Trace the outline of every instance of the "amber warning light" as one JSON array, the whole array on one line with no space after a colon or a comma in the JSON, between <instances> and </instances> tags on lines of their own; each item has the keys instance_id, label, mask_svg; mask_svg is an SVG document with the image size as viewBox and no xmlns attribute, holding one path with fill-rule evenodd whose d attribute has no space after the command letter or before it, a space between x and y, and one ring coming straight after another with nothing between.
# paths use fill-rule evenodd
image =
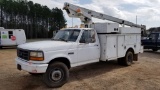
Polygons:
<instances>
[{"instance_id":1,"label":"amber warning light","mask_svg":"<svg viewBox=\"0 0 160 90\"><path fill-rule=\"evenodd\" d=\"M77 9L76 12L79 13L81 12L81 9Z\"/></svg>"}]
</instances>

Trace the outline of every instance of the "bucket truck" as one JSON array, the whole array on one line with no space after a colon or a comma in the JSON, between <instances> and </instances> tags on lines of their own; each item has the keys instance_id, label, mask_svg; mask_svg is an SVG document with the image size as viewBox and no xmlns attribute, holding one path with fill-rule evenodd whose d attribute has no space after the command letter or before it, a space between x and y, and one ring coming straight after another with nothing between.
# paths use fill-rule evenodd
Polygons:
<instances>
[{"instance_id":1,"label":"bucket truck","mask_svg":"<svg viewBox=\"0 0 160 90\"><path fill-rule=\"evenodd\" d=\"M17 56L16 61L17 69L26 71L33 75L43 73L43 80L46 85L50 87L58 87L62 86L68 81L69 75L69 70L70 68L78 66L95 62L117 60L117 62L121 65L130 66L133 62L138 60L138 53L142 53L143 52L143 48L141 45L141 31L145 30L144 26L138 25L125 20L120 19L94 11L75 5L69 3L65 3L64 5L64 9L70 17L80 18L83 23L84 23L85 27L86 28L66 28L62 30L59 30L58 32L53 39L49 41L45 41L35 42L23 44L18 46L17 51ZM112 21L117 23L93 23L92 21L92 17L98 18L100 19ZM119 27L119 24L130 26L131 27Z\"/></svg>"}]
</instances>

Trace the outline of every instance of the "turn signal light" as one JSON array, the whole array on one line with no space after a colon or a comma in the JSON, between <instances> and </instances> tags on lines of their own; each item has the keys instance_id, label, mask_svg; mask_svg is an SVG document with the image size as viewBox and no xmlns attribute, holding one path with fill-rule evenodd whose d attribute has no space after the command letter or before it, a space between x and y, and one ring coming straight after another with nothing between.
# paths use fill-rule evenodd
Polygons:
<instances>
[{"instance_id":1,"label":"turn signal light","mask_svg":"<svg viewBox=\"0 0 160 90\"><path fill-rule=\"evenodd\" d=\"M30 60L41 61L45 60L44 59L43 57L30 57Z\"/></svg>"}]
</instances>

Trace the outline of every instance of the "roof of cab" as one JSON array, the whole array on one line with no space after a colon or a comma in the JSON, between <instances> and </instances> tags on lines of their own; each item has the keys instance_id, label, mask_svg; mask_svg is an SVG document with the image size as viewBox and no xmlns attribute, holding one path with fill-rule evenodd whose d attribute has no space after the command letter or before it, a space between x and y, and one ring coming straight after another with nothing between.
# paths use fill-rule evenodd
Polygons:
<instances>
[{"instance_id":1,"label":"roof of cab","mask_svg":"<svg viewBox=\"0 0 160 90\"><path fill-rule=\"evenodd\" d=\"M93 28L64 28L60 30L69 29L75 29L86 30L93 30Z\"/></svg>"}]
</instances>

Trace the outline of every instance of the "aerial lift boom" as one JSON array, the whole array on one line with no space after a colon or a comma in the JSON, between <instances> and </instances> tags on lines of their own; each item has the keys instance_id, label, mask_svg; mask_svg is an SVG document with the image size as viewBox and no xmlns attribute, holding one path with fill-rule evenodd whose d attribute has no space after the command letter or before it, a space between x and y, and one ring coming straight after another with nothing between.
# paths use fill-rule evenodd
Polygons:
<instances>
[{"instance_id":1,"label":"aerial lift boom","mask_svg":"<svg viewBox=\"0 0 160 90\"><path fill-rule=\"evenodd\" d=\"M84 23L86 28L91 26L89 25L92 24L92 17L104 20L108 20L114 22L124 25L131 26L129 27L134 27L141 28L142 31L145 31L146 28L145 25L138 25L128 21L121 19L111 16L107 15L91 10L75 5L69 3L65 3L64 6L64 8L62 9L66 10L67 13L69 17L81 18L80 19L82 20L80 21Z\"/></svg>"}]
</instances>

